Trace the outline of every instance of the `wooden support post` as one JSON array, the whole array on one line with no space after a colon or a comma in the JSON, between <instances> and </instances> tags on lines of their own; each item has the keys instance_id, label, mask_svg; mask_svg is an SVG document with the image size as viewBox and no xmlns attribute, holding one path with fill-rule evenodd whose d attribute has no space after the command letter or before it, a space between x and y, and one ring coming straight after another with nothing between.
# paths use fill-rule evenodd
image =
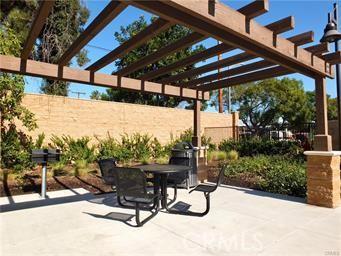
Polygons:
<instances>
[{"instance_id":1,"label":"wooden support post","mask_svg":"<svg viewBox=\"0 0 341 256\"><path fill-rule=\"evenodd\" d=\"M315 80L316 114L316 134L314 142L314 151L332 151L331 137L328 133L328 128L327 105L326 83L326 79L322 77L316 77Z\"/></svg>"},{"instance_id":2,"label":"wooden support post","mask_svg":"<svg viewBox=\"0 0 341 256\"><path fill-rule=\"evenodd\" d=\"M201 143L200 126L200 117L201 103L199 100L195 100L194 107L194 121L193 128L194 132L192 140L193 145L200 148L201 147Z\"/></svg>"}]
</instances>

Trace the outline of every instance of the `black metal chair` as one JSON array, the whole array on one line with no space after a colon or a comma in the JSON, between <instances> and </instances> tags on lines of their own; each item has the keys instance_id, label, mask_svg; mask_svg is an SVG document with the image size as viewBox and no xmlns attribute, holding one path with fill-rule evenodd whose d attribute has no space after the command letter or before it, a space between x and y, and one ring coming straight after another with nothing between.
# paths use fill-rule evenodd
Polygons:
<instances>
[{"instance_id":1,"label":"black metal chair","mask_svg":"<svg viewBox=\"0 0 341 256\"><path fill-rule=\"evenodd\" d=\"M157 204L155 204L155 200L159 200L159 194L149 193L147 191L146 176L144 172L140 169L136 168L131 168L115 167L116 184L117 198L124 197L127 202L135 204L136 220L137 226L141 226L157 214L159 209ZM152 214L142 221L140 219L140 210L141 205L150 205L153 204L152 208L148 208L151 212L152 210Z\"/></svg>"},{"instance_id":2,"label":"black metal chair","mask_svg":"<svg viewBox=\"0 0 341 256\"><path fill-rule=\"evenodd\" d=\"M114 167L117 166L117 162L115 158L109 158L107 159L102 159L98 161L98 163L100 170L103 181L104 179L105 184L110 185L114 188L116 186L115 179L114 171Z\"/></svg>"},{"instance_id":3,"label":"black metal chair","mask_svg":"<svg viewBox=\"0 0 341 256\"><path fill-rule=\"evenodd\" d=\"M210 207L210 194L216 190L220 186L222 178L223 178L225 167L222 167L220 171L219 172L217 179L216 184L200 184L194 188L190 191L188 192L191 193L196 191L199 192L203 192L206 199L206 209L205 211L201 213L188 211L186 212L177 211L171 210L170 212L172 213L185 215L198 216L204 216L209 213Z\"/></svg>"},{"instance_id":4,"label":"black metal chair","mask_svg":"<svg viewBox=\"0 0 341 256\"><path fill-rule=\"evenodd\" d=\"M173 185L174 189L174 196L170 203L168 204L170 204L176 201L177 197L177 188L178 184L186 183L186 187L188 190L189 186L188 181L189 176L188 172L183 172L185 173L173 173L168 175L167 180L167 184L169 184ZM190 164L191 159L187 158L171 157L168 164L177 165L191 166L191 162Z\"/></svg>"}]
</instances>

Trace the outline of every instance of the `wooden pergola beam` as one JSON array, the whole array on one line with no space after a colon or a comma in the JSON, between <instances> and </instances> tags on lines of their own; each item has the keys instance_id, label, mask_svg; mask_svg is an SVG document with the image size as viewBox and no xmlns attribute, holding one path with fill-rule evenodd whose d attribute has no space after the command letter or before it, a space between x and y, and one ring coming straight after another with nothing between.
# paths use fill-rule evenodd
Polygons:
<instances>
[{"instance_id":1,"label":"wooden pergola beam","mask_svg":"<svg viewBox=\"0 0 341 256\"><path fill-rule=\"evenodd\" d=\"M287 40L288 40L295 44L297 46L299 46L313 42L314 42L314 33L313 31L309 31L287 38Z\"/></svg>"},{"instance_id":2,"label":"wooden pergola beam","mask_svg":"<svg viewBox=\"0 0 341 256\"><path fill-rule=\"evenodd\" d=\"M276 66L273 63L265 60L255 62L241 66L218 73L216 73L206 76L193 80L184 83L178 84L177 85L188 88L196 88L198 84L202 84L220 79L227 77L228 77L245 73L256 70L269 67L272 66Z\"/></svg>"},{"instance_id":3,"label":"wooden pergola beam","mask_svg":"<svg viewBox=\"0 0 341 256\"><path fill-rule=\"evenodd\" d=\"M243 75L233 77L217 81L209 84L203 85L196 87L197 90L207 91L220 89L221 88L229 87L233 86L257 81L276 77L291 74L295 72L287 69L287 68L279 66L276 66L271 68L254 72Z\"/></svg>"},{"instance_id":4,"label":"wooden pergola beam","mask_svg":"<svg viewBox=\"0 0 341 256\"><path fill-rule=\"evenodd\" d=\"M341 62L341 51L337 51L337 52L330 53L323 55L322 56L323 59L327 62L332 65L340 64Z\"/></svg>"},{"instance_id":5,"label":"wooden pergola beam","mask_svg":"<svg viewBox=\"0 0 341 256\"><path fill-rule=\"evenodd\" d=\"M204 40L207 37L197 32L194 32L180 39L175 42L170 44L151 54L142 58L130 65L122 69L115 72L114 74L117 75L121 76L125 76L148 65L157 61L163 57L169 55L182 49L190 46L200 41Z\"/></svg>"},{"instance_id":6,"label":"wooden pergola beam","mask_svg":"<svg viewBox=\"0 0 341 256\"><path fill-rule=\"evenodd\" d=\"M189 70L185 72L180 73L176 75L171 76L158 81L160 83L167 83L165 84L171 83L176 81L180 81L184 79L188 78L211 71L228 66L237 64L246 61L256 58L256 56L252 55L249 54L244 52L224 59L207 64L200 67Z\"/></svg>"},{"instance_id":7,"label":"wooden pergola beam","mask_svg":"<svg viewBox=\"0 0 341 256\"><path fill-rule=\"evenodd\" d=\"M295 44L281 37L277 37L276 44L274 44L273 36L273 32L253 20L250 21L248 27L245 15L221 3L215 3L215 10L213 16L209 11L208 1L204 0L192 1L175 0L161 1L136 1L130 0L129 3L154 13L160 16L191 28L198 32L214 38L224 43L229 44L265 59L287 68L292 69L302 74L312 77L320 76L325 77L333 77L331 70L327 69L324 60L295 45Z\"/></svg>"},{"instance_id":8,"label":"wooden pergola beam","mask_svg":"<svg viewBox=\"0 0 341 256\"><path fill-rule=\"evenodd\" d=\"M318 56L323 54L324 53L330 52L329 51L328 43L321 43L316 45L310 46L305 48L306 50L311 52L313 54Z\"/></svg>"},{"instance_id":9,"label":"wooden pergola beam","mask_svg":"<svg viewBox=\"0 0 341 256\"><path fill-rule=\"evenodd\" d=\"M171 71L178 69L187 65L190 65L195 63L229 51L235 50L236 48L232 46L224 44L219 44L203 51L176 62L167 66L150 72L138 78L145 80L150 80L152 79L168 73ZM276 21L267 25L268 29L273 29L275 34L279 34L291 30L294 26L294 21L292 16Z\"/></svg>"},{"instance_id":10,"label":"wooden pergola beam","mask_svg":"<svg viewBox=\"0 0 341 256\"><path fill-rule=\"evenodd\" d=\"M59 65L67 65L70 60L92 39L112 21L116 17L128 6L123 3L115 1L111 1L103 10L80 35L67 50L60 58L58 62Z\"/></svg>"},{"instance_id":11,"label":"wooden pergola beam","mask_svg":"<svg viewBox=\"0 0 341 256\"><path fill-rule=\"evenodd\" d=\"M21 58L24 59L28 59L29 56L32 50L34 44L42 29L45 24L47 18L53 7L55 2L54 0L49 0L51 1L41 1L40 6L33 22L31 25L31 29L29 33L23 46L23 49L21 53Z\"/></svg>"},{"instance_id":12,"label":"wooden pergola beam","mask_svg":"<svg viewBox=\"0 0 341 256\"><path fill-rule=\"evenodd\" d=\"M178 85L189 88L197 88L197 85L202 84L231 76L240 75L247 72L256 71L260 69L267 68L275 65L275 64L269 61L263 60L261 61L255 62L238 67L218 73L212 74L207 76L201 77L197 79L191 80L187 82L179 84L176 85ZM309 51L313 51L316 49L313 47L308 47L307 50Z\"/></svg>"},{"instance_id":13,"label":"wooden pergola beam","mask_svg":"<svg viewBox=\"0 0 341 256\"><path fill-rule=\"evenodd\" d=\"M135 79L99 73L94 73L90 71L67 67L68 66L61 66L54 64L46 63L30 60L24 60L12 56L0 55L0 71L19 74L64 81L74 82L118 89L117 88L146 93L151 93L184 98L188 99L207 100L209 99L209 95L195 90L168 85L163 85L151 82L145 82Z\"/></svg>"},{"instance_id":14,"label":"wooden pergola beam","mask_svg":"<svg viewBox=\"0 0 341 256\"><path fill-rule=\"evenodd\" d=\"M247 19L252 19L265 13L269 11L269 1L267 0L256 0L258 1L254 1L249 4L244 6L237 10L241 13L246 16Z\"/></svg>"},{"instance_id":15,"label":"wooden pergola beam","mask_svg":"<svg viewBox=\"0 0 341 256\"><path fill-rule=\"evenodd\" d=\"M212 47L192 55L173 63L169 65L158 69L147 73L140 77L139 78L139 79L144 80L150 80L152 79L168 73L179 68L196 63L197 62L210 58L219 54L227 52L235 49L234 47L226 45L227 44L219 44L217 45Z\"/></svg>"},{"instance_id":16,"label":"wooden pergola beam","mask_svg":"<svg viewBox=\"0 0 341 256\"><path fill-rule=\"evenodd\" d=\"M271 30L275 35L280 34L288 31L294 29L295 24L293 16L288 16L290 17L287 17L272 23L265 26L267 28Z\"/></svg>"},{"instance_id":17,"label":"wooden pergola beam","mask_svg":"<svg viewBox=\"0 0 341 256\"><path fill-rule=\"evenodd\" d=\"M161 32L169 28L174 24L163 19L159 18L140 32L133 37L126 41L106 55L85 69L94 72L102 68L128 53L130 51L136 48L145 43L152 38Z\"/></svg>"},{"instance_id":18,"label":"wooden pergola beam","mask_svg":"<svg viewBox=\"0 0 341 256\"><path fill-rule=\"evenodd\" d=\"M170 83L183 80L183 79L192 77L196 75L203 74L207 72L228 66L251 60L257 58L257 56L252 55L244 52L244 53L239 54L229 57L228 58L211 63L194 69L165 78L157 82L164 83ZM297 40L298 43L301 44L305 41L310 42L311 37L311 33L302 33L304 34L299 34L290 38L293 38L290 40Z\"/></svg>"}]
</instances>

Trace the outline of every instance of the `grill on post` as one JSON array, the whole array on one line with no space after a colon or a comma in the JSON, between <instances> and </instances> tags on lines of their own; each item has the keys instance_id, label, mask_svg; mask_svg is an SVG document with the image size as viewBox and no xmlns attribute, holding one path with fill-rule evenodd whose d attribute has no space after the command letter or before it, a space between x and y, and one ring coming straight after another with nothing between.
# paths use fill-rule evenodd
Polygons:
<instances>
[{"instance_id":1,"label":"grill on post","mask_svg":"<svg viewBox=\"0 0 341 256\"><path fill-rule=\"evenodd\" d=\"M181 142L177 144L176 144L172 150L170 164L183 165L192 167L188 174L188 176L187 180L185 180L180 184L178 184L178 187L192 187L197 185L197 149L195 149L191 143L187 142ZM173 175L177 175L179 174L175 174Z\"/></svg>"},{"instance_id":2,"label":"grill on post","mask_svg":"<svg viewBox=\"0 0 341 256\"><path fill-rule=\"evenodd\" d=\"M42 198L46 198L46 183L47 163L50 162L56 162L60 160L60 150L58 149L33 149L31 153L31 159L33 163L41 164L42 166L42 173L41 192L41 196Z\"/></svg>"}]
</instances>

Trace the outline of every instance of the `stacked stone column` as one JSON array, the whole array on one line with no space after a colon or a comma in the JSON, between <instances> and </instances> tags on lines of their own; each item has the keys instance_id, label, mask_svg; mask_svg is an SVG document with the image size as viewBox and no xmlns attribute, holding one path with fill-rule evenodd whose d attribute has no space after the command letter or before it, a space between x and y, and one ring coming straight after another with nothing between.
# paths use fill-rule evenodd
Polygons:
<instances>
[{"instance_id":1,"label":"stacked stone column","mask_svg":"<svg viewBox=\"0 0 341 256\"><path fill-rule=\"evenodd\" d=\"M337 151L306 151L304 155L307 155L307 203L309 204L333 208L340 206L340 158L341 152Z\"/></svg>"}]
</instances>

